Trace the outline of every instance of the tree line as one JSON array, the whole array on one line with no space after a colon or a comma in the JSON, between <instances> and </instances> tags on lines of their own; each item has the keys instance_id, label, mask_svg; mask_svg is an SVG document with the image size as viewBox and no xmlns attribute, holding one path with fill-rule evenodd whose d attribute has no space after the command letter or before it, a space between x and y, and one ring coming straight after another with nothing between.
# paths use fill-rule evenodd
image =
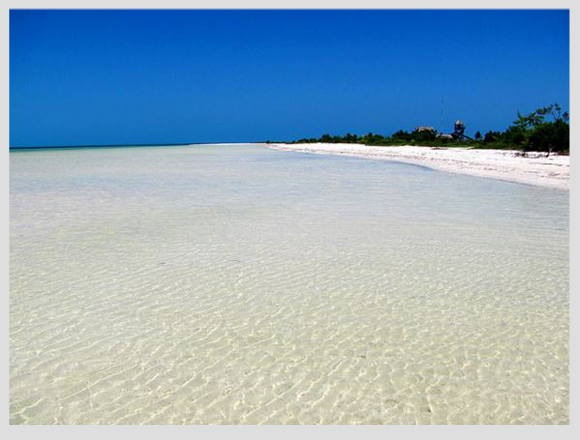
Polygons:
<instances>
[{"instance_id":1,"label":"tree line","mask_svg":"<svg viewBox=\"0 0 580 440\"><path fill-rule=\"evenodd\" d=\"M489 131L483 135L478 130L473 139L455 139L443 136L435 130L415 130L411 132L399 130L390 136L370 133L360 136L348 132L345 136L324 134L319 138L304 138L291 143L358 143L367 145L386 146L411 145L424 146L450 146L495 149L513 149L521 151L523 156L529 151L547 152L547 156L552 153L569 154L569 113L556 103L540 108L529 114L523 115L518 111L516 120L504 131Z\"/></svg>"}]
</instances>

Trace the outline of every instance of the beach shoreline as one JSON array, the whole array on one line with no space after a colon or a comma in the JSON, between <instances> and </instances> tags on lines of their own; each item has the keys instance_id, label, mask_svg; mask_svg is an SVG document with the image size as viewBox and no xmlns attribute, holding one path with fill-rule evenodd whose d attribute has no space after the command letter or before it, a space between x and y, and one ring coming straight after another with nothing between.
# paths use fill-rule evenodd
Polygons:
<instances>
[{"instance_id":1,"label":"beach shoreline","mask_svg":"<svg viewBox=\"0 0 580 440\"><path fill-rule=\"evenodd\" d=\"M259 143L131 148L10 152L10 368L9 420L11 424L338 424L569 424L569 192L426 171L420 167L274 151Z\"/></svg>"},{"instance_id":2,"label":"beach shoreline","mask_svg":"<svg viewBox=\"0 0 580 440\"><path fill-rule=\"evenodd\" d=\"M347 144L309 143L297 144L271 143L273 144L258 144L274 150L305 153L338 155L401 162L424 166L437 170L545 187L569 191L569 171L570 161L569 156L553 155L545 158L545 153L529 152L527 157L521 157L516 150L483 150L463 148L422 147L418 146L370 146L359 144Z\"/></svg>"}]
</instances>

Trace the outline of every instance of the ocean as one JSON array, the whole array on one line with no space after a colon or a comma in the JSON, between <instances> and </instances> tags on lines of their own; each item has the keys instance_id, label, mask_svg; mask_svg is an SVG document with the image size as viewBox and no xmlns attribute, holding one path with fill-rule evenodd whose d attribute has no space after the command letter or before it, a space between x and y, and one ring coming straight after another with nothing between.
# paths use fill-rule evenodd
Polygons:
<instances>
[{"instance_id":1,"label":"ocean","mask_svg":"<svg viewBox=\"0 0 580 440\"><path fill-rule=\"evenodd\" d=\"M10 151L10 269L9 328L10 424L569 424L569 192L450 173L394 162L275 151L259 146L200 146Z\"/></svg>"}]
</instances>

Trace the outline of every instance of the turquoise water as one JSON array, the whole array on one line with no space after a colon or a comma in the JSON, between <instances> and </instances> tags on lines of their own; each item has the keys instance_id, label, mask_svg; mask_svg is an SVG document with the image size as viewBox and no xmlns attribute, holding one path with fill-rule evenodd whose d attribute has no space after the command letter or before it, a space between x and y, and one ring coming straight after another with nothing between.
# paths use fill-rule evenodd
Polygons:
<instances>
[{"instance_id":1,"label":"turquoise water","mask_svg":"<svg viewBox=\"0 0 580 440\"><path fill-rule=\"evenodd\" d=\"M281 152L254 146L197 146L10 152L10 423L305 423L481 423L568 423L569 385L568 192L434 171L416 166L372 160Z\"/></svg>"}]
</instances>

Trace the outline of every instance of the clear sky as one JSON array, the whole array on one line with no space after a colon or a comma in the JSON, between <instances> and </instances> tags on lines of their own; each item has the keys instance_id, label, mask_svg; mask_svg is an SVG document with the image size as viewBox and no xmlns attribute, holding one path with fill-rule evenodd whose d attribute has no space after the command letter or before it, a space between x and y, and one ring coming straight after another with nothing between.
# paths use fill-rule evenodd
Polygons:
<instances>
[{"instance_id":1,"label":"clear sky","mask_svg":"<svg viewBox=\"0 0 580 440\"><path fill-rule=\"evenodd\" d=\"M400 128L411 131L416 125L428 125L449 132L455 119L464 119L468 132L505 129L515 118L518 110L524 113L556 101L569 109L569 11L135 11L12 11L10 15L10 146L265 141L286 140L332 134L373 132L388 135Z\"/></svg>"}]
</instances>

